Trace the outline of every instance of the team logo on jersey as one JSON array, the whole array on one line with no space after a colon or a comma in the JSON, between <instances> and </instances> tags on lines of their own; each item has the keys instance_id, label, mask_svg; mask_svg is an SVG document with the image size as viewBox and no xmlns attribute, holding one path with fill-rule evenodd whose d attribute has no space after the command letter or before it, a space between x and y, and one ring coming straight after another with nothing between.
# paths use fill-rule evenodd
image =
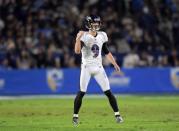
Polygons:
<instances>
[{"instance_id":1,"label":"team logo on jersey","mask_svg":"<svg viewBox=\"0 0 179 131\"><path fill-rule=\"evenodd\" d=\"M111 85L118 87L128 87L130 85L131 79L131 78L127 76L122 72L117 72L115 71L111 73L109 77L109 81Z\"/></svg>"},{"instance_id":2,"label":"team logo on jersey","mask_svg":"<svg viewBox=\"0 0 179 131\"><path fill-rule=\"evenodd\" d=\"M61 70L53 69L51 70L47 70L47 82L50 89L54 92L56 92L58 88L62 86L63 82L63 72Z\"/></svg>"},{"instance_id":3,"label":"team logo on jersey","mask_svg":"<svg viewBox=\"0 0 179 131\"><path fill-rule=\"evenodd\" d=\"M175 69L171 69L170 75L171 81L173 85L176 89L179 89L179 68L173 68Z\"/></svg>"}]
</instances>

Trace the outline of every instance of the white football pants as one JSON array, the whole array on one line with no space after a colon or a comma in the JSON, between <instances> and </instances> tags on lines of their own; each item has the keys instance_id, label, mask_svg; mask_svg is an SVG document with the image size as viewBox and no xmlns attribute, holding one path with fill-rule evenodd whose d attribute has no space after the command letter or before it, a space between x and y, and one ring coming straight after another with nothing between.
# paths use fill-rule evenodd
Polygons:
<instances>
[{"instance_id":1,"label":"white football pants","mask_svg":"<svg viewBox=\"0 0 179 131\"><path fill-rule=\"evenodd\" d=\"M81 68L80 83L80 91L85 92L87 91L87 87L90 80L91 76L94 76L95 79L100 86L103 91L103 92L109 90L110 88L109 84L109 80L108 79L105 71L102 65L98 66L100 65L83 65L82 63Z\"/></svg>"}]
</instances>

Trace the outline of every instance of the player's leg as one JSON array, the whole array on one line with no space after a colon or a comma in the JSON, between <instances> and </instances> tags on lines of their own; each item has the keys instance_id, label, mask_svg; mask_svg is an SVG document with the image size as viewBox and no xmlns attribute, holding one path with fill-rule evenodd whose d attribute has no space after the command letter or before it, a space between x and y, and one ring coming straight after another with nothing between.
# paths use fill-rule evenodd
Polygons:
<instances>
[{"instance_id":1,"label":"player's leg","mask_svg":"<svg viewBox=\"0 0 179 131\"><path fill-rule=\"evenodd\" d=\"M85 94L85 92L79 91L76 96L74 102L74 111L73 118L73 122L76 126L78 123L78 113L80 109L82 103L82 99Z\"/></svg>"},{"instance_id":2,"label":"player's leg","mask_svg":"<svg viewBox=\"0 0 179 131\"><path fill-rule=\"evenodd\" d=\"M123 121L121 116L120 115L118 105L115 97L110 90L109 81L106 74L104 69L102 68L104 67L101 67L98 73L94 76L97 82L100 86L102 89L104 93L107 97L112 108L114 112L116 119L117 122L121 122Z\"/></svg>"},{"instance_id":3,"label":"player's leg","mask_svg":"<svg viewBox=\"0 0 179 131\"><path fill-rule=\"evenodd\" d=\"M116 122L120 123L124 121L123 120L119 112L119 107L118 109L117 101L115 97L110 90L106 90L108 91L104 91L105 95L107 96L110 104L114 112L114 114L116 118Z\"/></svg>"},{"instance_id":4,"label":"player's leg","mask_svg":"<svg viewBox=\"0 0 179 131\"><path fill-rule=\"evenodd\" d=\"M73 120L74 124L78 124L78 115L80 108L82 104L82 102L83 96L84 96L87 89L88 84L91 76L88 70L85 66L82 66L80 78L80 90L77 94L74 101L74 109Z\"/></svg>"},{"instance_id":5,"label":"player's leg","mask_svg":"<svg viewBox=\"0 0 179 131\"><path fill-rule=\"evenodd\" d=\"M118 107L117 102L114 96L111 92L110 90L109 81L105 72L103 69L99 69L101 70L93 77L95 78L97 82L100 86L102 89L104 93L107 97L111 106L113 110L116 114L120 112L119 111Z\"/></svg>"}]
</instances>

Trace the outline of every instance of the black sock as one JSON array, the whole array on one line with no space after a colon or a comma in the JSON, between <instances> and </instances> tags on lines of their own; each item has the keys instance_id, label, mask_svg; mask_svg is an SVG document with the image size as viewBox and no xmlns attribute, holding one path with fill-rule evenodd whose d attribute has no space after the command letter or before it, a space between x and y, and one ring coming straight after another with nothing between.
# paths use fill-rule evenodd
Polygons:
<instances>
[{"instance_id":1,"label":"black sock","mask_svg":"<svg viewBox=\"0 0 179 131\"><path fill-rule=\"evenodd\" d=\"M82 99L85 94L85 92L83 92L79 91L74 101L74 114L78 114L79 111L82 103Z\"/></svg>"},{"instance_id":2,"label":"black sock","mask_svg":"<svg viewBox=\"0 0 179 131\"><path fill-rule=\"evenodd\" d=\"M119 111L116 99L113 94L112 94L110 90L108 90L104 92L105 94L108 98L110 104L114 112L119 112Z\"/></svg>"}]
</instances>

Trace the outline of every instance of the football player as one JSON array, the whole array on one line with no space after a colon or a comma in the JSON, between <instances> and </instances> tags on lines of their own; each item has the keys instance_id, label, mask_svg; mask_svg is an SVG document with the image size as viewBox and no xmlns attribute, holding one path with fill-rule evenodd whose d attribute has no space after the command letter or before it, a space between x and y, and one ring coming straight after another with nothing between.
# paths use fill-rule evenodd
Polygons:
<instances>
[{"instance_id":1,"label":"football player","mask_svg":"<svg viewBox=\"0 0 179 131\"><path fill-rule=\"evenodd\" d=\"M100 86L104 93L107 97L112 108L113 109L116 120L116 122L120 123L124 121L123 120L119 112L119 110L116 99L112 93L110 89L109 81L102 65L102 55L101 53L103 52L107 58L113 65L116 71L120 72L120 68L116 62L113 56L109 50L107 45L108 39L107 35L104 31L99 31L101 26L101 20L99 16L92 15L85 17L85 27L90 31L84 32L86 31L79 31L79 32L76 37L75 49L75 53L78 54L82 53L81 71L80 80L80 91L78 92L76 97L74 101L74 107L73 122L76 126L78 123L78 115L82 102L83 97L86 93L88 84L91 77L94 77L97 82Z\"/></svg>"}]
</instances>

